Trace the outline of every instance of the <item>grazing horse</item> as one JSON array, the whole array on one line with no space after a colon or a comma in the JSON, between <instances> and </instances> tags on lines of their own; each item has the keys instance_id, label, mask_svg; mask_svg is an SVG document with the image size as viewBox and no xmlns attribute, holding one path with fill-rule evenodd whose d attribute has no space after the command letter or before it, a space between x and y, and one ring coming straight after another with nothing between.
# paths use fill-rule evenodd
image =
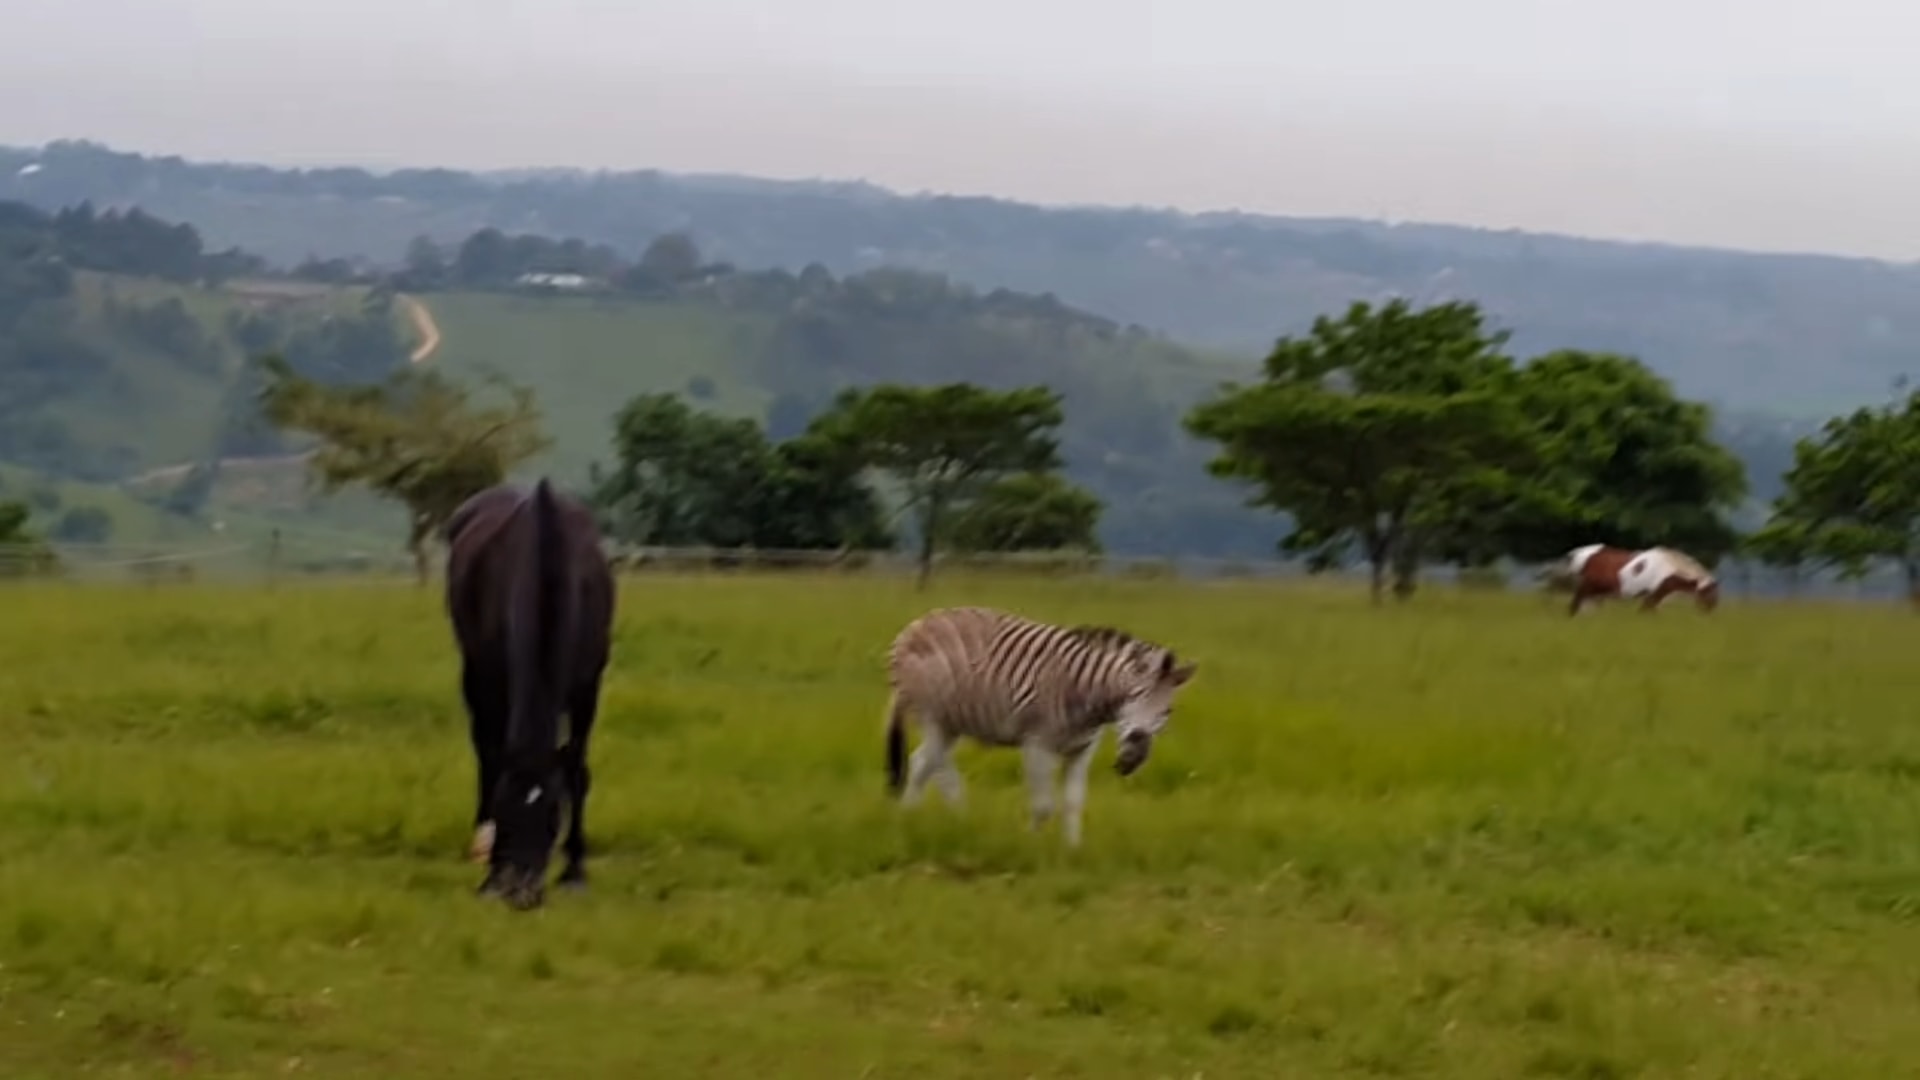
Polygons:
<instances>
[{"instance_id":1,"label":"grazing horse","mask_svg":"<svg viewBox=\"0 0 1920 1080\"><path fill-rule=\"evenodd\" d=\"M1633 550L1602 544L1590 544L1571 550L1563 563L1551 569L1548 575L1573 591L1569 614L1577 614L1585 602L1615 596L1625 599L1641 598L1641 611L1652 612L1667 596L1677 592L1692 593L1701 611L1712 611L1718 604L1719 586L1714 576L1696 561L1678 550L1662 547Z\"/></svg>"},{"instance_id":2,"label":"grazing horse","mask_svg":"<svg viewBox=\"0 0 1920 1080\"><path fill-rule=\"evenodd\" d=\"M502 484L476 494L454 511L443 532L449 547L446 604L462 659L462 688L478 770L473 856L489 864L479 892L498 896L515 909L537 908L544 899L546 869L559 834L562 803L570 811L561 884L582 886L586 881L584 812L590 781L586 759L603 673L609 659L614 590L598 532L588 510L575 499L555 493L543 478L530 494ZM569 719L562 741L561 714Z\"/></svg>"}]
</instances>

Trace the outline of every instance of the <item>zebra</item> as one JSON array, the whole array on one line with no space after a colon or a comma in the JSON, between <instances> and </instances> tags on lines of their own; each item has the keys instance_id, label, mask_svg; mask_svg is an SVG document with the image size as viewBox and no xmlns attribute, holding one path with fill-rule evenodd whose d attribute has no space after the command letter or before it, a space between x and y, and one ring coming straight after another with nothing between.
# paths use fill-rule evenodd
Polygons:
<instances>
[{"instance_id":1,"label":"zebra","mask_svg":"<svg viewBox=\"0 0 1920 1080\"><path fill-rule=\"evenodd\" d=\"M1153 740L1169 720L1175 692L1193 678L1197 663L1180 664L1172 650L1108 626L1061 627L983 606L934 609L911 622L896 635L888 655L890 693L886 718L886 751L889 788L907 806L917 802L929 778L938 781L948 802L956 808L964 804L964 785L949 756L958 738L969 737L986 746L1022 747L1030 804L1030 830L1039 831L1053 813L1056 772L1065 759L1063 833L1069 847L1079 846L1089 764L1105 726L1117 728L1116 772L1127 777L1145 763ZM923 735L908 767L904 726L911 714Z\"/></svg>"}]
</instances>

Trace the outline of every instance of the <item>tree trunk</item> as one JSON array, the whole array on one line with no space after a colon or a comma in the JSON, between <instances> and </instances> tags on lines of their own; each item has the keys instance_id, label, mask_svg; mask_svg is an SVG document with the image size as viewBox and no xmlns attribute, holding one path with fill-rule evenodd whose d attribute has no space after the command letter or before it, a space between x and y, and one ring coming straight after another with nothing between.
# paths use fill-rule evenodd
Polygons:
<instances>
[{"instance_id":1,"label":"tree trunk","mask_svg":"<svg viewBox=\"0 0 1920 1080\"><path fill-rule=\"evenodd\" d=\"M1404 602L1410 599L1417 588L1420 555L1417 545L1404 535L1392 546L1393 590L1397 600Z\"/></svg>"},{"instance_id":2,"label":"tree trunk","mask_svg":"<svg viewBox=\"0 0 1920 1080\"><path fill-rule=\"evenodd\" d=\"M922 519L917 566L916 588L923 591L927 588L931 580L937 532L942 508L938 500L929 499Z\"/></svg>"},{"instance_id":3,"label":"tree trunk","mask_svg":"<svg viewBox=\"0 0 1920 1080\"><path fill-rule=\"evenodd\" d=\"M1909 601L1920 611L1920 557L1910 555L1902 559L1903 568Z\"/></svg>"},{"instance_id":4,"label":"tree trunk","mask_svg":"<svg viewBox=\"0 0 1920 1080\"><path fill-rule=\"evenodd\" d=\"M427 548L431 530L431 526L417 519L410 530L407 546L415 565L417 586L423 588L428 585L430 578L430 568Z\"/></svg>"},{"instance_id":5,"label":"tree trunk","mask_svg":"<svg viewBox=\"0 0 1920 1080\"><path fill-rule=\"evenodd\" d=\"M1387 538L1371 538L1367 540L1367 555L1371 569L1370 588L1370 600L1375 606L1383 603L1387 580L1388 562L1390 550Z\"/></svg>"}]
</instances>

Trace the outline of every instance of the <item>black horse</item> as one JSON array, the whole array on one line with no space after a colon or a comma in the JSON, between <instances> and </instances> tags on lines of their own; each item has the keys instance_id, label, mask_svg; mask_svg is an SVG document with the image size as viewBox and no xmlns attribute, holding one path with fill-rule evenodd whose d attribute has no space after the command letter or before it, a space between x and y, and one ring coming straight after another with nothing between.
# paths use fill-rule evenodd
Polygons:
<instances>
[{"instance_id":1,"label":"black horse","mask_svg":"<svg viewBox=\"0 0 1920 1080\"><path fill-rule=\"evenodd\" d=\"M584 813L591 778L586 759L603 674L609 658L615 589L590 511L574 499L555 493L543 478L530 494L502 485L474 495L452 514L443 532L449 547L446 604L462 659L462 687L478 769L473 855L489 862L480 890L522 910L539 906L544 899L546 871L560 830L562 802L570 811L561 884L586 883ZM562 740L561 714L570 720Z\"/></svg>"}]
</instances>

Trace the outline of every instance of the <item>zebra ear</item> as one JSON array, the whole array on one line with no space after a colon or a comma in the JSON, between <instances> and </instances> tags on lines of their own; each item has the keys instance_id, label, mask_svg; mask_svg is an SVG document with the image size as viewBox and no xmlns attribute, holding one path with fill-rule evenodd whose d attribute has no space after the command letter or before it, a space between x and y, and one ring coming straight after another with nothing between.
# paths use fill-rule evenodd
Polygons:
<instances>
[{"instance_id":1,"label":"zebra ear","mask_svg":"<svg viewBox=\"0 0 1920 1080\"><path fill-rule=\"evenodd\" d=\"M1163 673L1163 679L1169 686L1180 687L1187 683L1193 676L1197 669L1197 662L1189 662L1185 664L1174 666L1170 654Z\"/></svg>"}]
</instances>

